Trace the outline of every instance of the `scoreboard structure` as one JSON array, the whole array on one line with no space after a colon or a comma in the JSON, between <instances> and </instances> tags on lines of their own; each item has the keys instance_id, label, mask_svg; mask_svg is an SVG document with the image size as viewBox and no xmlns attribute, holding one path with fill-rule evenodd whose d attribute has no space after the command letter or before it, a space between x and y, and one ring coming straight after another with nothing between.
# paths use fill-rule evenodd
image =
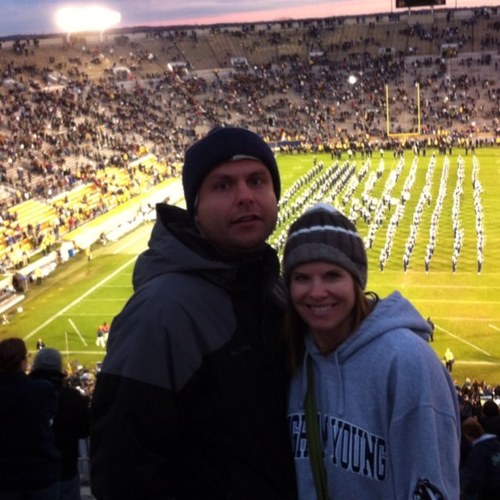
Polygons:
<instances>
[{"instance_id":1,"label":"scoreboard structure","mask_svg":"<svg viewBox=\"0 0 500 500\"><path fill-rule=\"evenodd\" d=\"M422 7L441 6L446 5L446 0L396 0L396 8L401 8Z\"/></svg>"}]
</instances>

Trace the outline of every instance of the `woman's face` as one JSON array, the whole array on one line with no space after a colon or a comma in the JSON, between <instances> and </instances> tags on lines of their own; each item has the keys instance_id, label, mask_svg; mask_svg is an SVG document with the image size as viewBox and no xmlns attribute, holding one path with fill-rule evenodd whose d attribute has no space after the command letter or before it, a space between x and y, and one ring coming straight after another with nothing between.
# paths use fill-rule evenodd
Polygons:
<instances>
[{"instance_id":1,"label":"woman's face","mask_svg":"<svg viewBox=\"0 0 500 500\"><path fill-rule=\"evenodd\" d=\"M352 314L355 303L355 281L351 274L340 266L325 262L312 262L299 265L291 272L290 287L291 301L297 312L309 327L315 341L321 351L326 354L332 351L352 334Z\"/></svg>"}]
</instances>

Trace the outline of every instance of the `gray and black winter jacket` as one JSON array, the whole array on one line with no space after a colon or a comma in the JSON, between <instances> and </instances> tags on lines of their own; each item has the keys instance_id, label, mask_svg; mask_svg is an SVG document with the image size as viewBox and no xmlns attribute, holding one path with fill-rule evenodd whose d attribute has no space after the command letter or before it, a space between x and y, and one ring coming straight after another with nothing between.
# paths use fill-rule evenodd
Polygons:
<instances>
[{"instance_id":1,"label":"gray and black winter jacket","mask_svg":"<svg viewBox=\"0 0 500 500\"><path fill-rule=\"evenodd\" d=\"M295 498L295 482L286 419L286 399L287 383L284 349L281 336L282 311L271 299L271 292L278 278L279 266L275 251L268 247L244 260L233 260L222 256L198 234L184 210L161 204L157 208L158 217L147 250L138 258L134 272L134 293L122 311L112 322L107 354L97 381L92 407L91 447L92 471L92 489L98 500L219 499L285 500Z\"/></svg>"}]
</instances>

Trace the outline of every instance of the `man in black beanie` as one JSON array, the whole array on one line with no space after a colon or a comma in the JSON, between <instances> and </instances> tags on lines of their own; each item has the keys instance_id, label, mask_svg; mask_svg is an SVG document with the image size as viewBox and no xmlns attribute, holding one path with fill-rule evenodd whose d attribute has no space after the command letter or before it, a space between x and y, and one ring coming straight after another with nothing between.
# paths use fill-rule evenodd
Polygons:
<instances>
[{"instance_id":1,"label":"man in black beanie","mask_svg":"<svg viewBox=\"0 0 500 500\"><path fill-rule=\"evenodd\" d=\"M282 313L271 297L280 272L276 252L264 242L275 228L280 192L280 177L273 153L262 138L247 129L228 127L214 129L186 151L183 172L183 183L187 210L161 204L157 206L157 220L147 249L137 260L133 275L134 293L122 311L112 322L106 354L97 382L92 405L91 447L91 475L92 491L98 500L175 499L235 499L283 500L296 498L293 464L285 416L287 383L284 350L281 337Z\"/></svg>"}]
</instances>

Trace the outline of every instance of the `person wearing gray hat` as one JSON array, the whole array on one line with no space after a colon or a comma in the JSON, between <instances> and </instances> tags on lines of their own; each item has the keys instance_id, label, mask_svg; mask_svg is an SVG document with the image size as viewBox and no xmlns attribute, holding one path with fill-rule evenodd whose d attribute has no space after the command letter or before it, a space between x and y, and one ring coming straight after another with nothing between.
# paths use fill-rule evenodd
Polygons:
<instances>
[{"instance_id":1,"label":"person wearing gray hat","mask_svg":"<svg viewBox=\"0 0 500 500\"><path fill-rule=\"evenodd\" d=\"M52 425L55 437L55 442L61 456L62 467L59 479L59 493L58 500L80 500L80 484L78 464L79 458L79 440L88 437L90 424L89 400L74 388L65 385L64 380L66 375L63 369L61 354L57 349L47 347L38 351L34 359L29 376L35 380L45 380L51 383L57 392L58 398L57 408Z\"/></svg>"},{"instance_id":2,"label":"person wearing gray hat","mask_svg":"<svg viewBox=\"0 0 500 500\"><path fill-rule=\"evenodd\" d=\"M442 363L428 343L430 334L429 325L412 304L397 291L382 299L366 289L368 277L367 256L362 238L350 219L330 205L320 204L309 209L291 225L283 255L283 271L289 295L285 332L289 348L289 365L293 376L290 388L288 415L295 462L299 500L336 498L383 499L418 498L459 498L459 479L460 421L455 387Z\"/></svg>"},{"instance_id":3,"label":"person wearing gray hat","mask_svg":"<svg viewBox=\"0 0 500 500\"><path fill-rule=\"evenodd\" d=\"M260 136L249 130L237 127L217 127L186 150L182 176L186 209L160 204L148 248L137 260L133 274L134 293L118 316L111 323L107 350L93 395L91 437L92 491L98 499L129 500L163 498L201 499L246 498L265 500L294 500L296 496L293 462L286 418L287 373L284 342L281 335L283 310L273 299L280 269L276 252L265 242L276 224L280 191L279 171L272 150Z\"/></svg>"}]
</instances>

